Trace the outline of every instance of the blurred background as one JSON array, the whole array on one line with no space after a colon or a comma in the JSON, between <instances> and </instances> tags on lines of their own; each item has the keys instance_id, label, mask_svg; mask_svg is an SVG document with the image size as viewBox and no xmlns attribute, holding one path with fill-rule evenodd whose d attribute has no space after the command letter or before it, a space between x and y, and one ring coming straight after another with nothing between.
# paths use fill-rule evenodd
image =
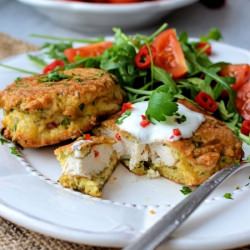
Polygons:
<instances>
[{"instance_id":1,"label":"blurred background","mask_svg":"<svg viewBox=\"0 0 250 250\"><path fill-rule=\"evenodd\" d=\"M88 3L87 10L82 10L86 7L78 7L83 3L71 2L40 0L28 1L0 0L0 14L1 18L0 31L34 44L39 44L44 41L30 37L30 33L45 34L52 34L57 36L78 37L90 37L110 34L111 27L99 27L95 25L111 21L116 24L127 21L121 20L123 12L125 17L130 23L130 27L126 28L125 22L125 30L130 33L138 32L145 33L150 33L164 21L168 22L170 26L177 28L178 31L187 31L191 36L195 37L205 33L211 27L218 27L222 32L224 38L224 42L250 50L250 33L249 29L250 17L249 13L250 7L250 0L229 0L225 1L217 0L203 0L209 7L205 6L201 1L186 1L185 7L181 7L182 0L158 0L153 2L139 3L143 8L135 4L129 4L129 8L125 6L112 4L101 5ZM131 22L133 25L133 17L135 24L140 15L145 17L150 16L150 20L136 24L136 28L131 28ZM177 9L169 11L162 5L163 1L170 2ZM61 2L68 6L64 7L46 6L47 2L55 2L55 4ZM89 14L96 24L92 27L91 19L79 20ZM152 15L149 10L157 9ZM94 5L95 10L93 11L89 5ZM147 9L144 4L148 5L153 4ZM158 4L162 6L154 7ZM64 22L60 20L60 15ZM73 16L77 16L75 21ZM56 20L51 21L51 17ZM105 18L101 16L106 14ZM40 11L46 14L45 16ZM159 11L159 16L156 12ZM50 17L46 16L48 13Z\"/></svg>"}]
</instances>

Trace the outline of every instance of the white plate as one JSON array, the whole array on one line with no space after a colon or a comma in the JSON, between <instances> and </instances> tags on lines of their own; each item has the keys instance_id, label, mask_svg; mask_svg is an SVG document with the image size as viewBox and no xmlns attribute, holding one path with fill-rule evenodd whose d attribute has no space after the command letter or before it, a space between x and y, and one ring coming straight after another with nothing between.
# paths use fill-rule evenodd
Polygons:
<instances>
[{"instance_id":1,"label":"white plate","mask_svg":"<svg viewBox=\"0 0 250 250\"><path fill-rule=\"evenodd\" d=\"M0 147L0 215L13 222L35 231L57 238L69 241L94 245L120 247L125 245L155 222L164 213L185 197L179 191L182 186L161 178L151 180L144 177L139 177L131 174L124 167L119 166L104 189L103 199L94 198L72 191L64 189L56 183L60 172L60 167L53 154L53 148L47 148L36 150L23 150L24 158L19 158L11 155L6 145ZM248 186L250 173L250 168L245 168L232 177L216 190L205 202L177 232L168 244L168 249L188 249L197 250L230 248L250 243L250 215L249 211L250 205L250 187ZM215 43L213 61L223 60L235 63L250 63L250 52L223 44ZM8 59L5 63L31 70L39 70L27 60L26 54ZM21 74L11 71L0 67L0 85L1 89ZM232 192L234 200L228 200L222 197L225 192Z\"/></svg>"},{"instance_id":2,"label":"white plate","mask_svg":"<svg viewBox=\"0 0 250 250\"><path fill-rule=\"evenodd\" d=\"M18 0L21 2L33 6L40 12L47 16L58 23L66 27L81 31L105 30L110 31L112 27L132 28L141 27L154 24L173 10L196 2L198 0L158 0L150 2L145 2L130 4L101 4L85 3L69 2L57 0Z\"/></svg>"}]
</instances>

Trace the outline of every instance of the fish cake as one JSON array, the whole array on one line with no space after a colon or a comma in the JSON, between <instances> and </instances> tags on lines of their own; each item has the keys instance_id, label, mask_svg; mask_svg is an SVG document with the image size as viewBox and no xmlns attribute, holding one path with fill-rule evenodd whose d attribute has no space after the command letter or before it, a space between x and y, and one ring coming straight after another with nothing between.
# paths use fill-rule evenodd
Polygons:
<instances>
[{"instance_id":1,"label":"fish cake","mask_svg":"<svg viewBox=\"0 0 250 250\"><path fill-rule=\"evenodd\" d=\"M53 72L47 75L43 74L24 78L19 78L4 90L0 92L0 106L4 111L4 117L2 122L3 132L4 136L26 148L36 148L56 144L60 142L78 137L84 132L90 130L97 124L99 119L114 113L118 110L123 100L123 92L117 83L114 76L100 69L84 68L77 68L75 69Z\"/></svg>"},{"instance_id":2,"label":"fish cake","mask_svg":"<svg viewBox=\"0 0 250 250\"><path fill-rule=\"evenodd\" d=\"M160 140L149 143L144 143L137 137L119 126L116 121L119 116L116 116L103 122L100 127L94 130L96 135L105 135L116 140L114 147L118 153L121 161L130 171L138 175L146 175L153 177L161 176L187 186L196 186L202 183L217 171L240 161L243 155L242 147L242 143L224 123L211 116L206 114L196 107L189 103L183 102L191 111L197 112L198 116L200 112L204 116L204 120L194 132L190 138L184 138L173 141L166 140L159 130L159 136ZM133 118L126 124L132 126L132 122L137 122ZM137 129L142 132L145 128L141 128ZM140 117L138 115L138 125ZM133 113L133 109L130 111ZM151 126L155 126L153 123Z\"/></svg>"},{"instance_id":3,"label":"fish cake","mask_svg":"<svg viewBox=\"0 0 250 250\"><path fill-rule=\"evenodd\" d=\"M60 184L64 187L79 191L86 194L97 197L101 197L103 187L110 177L118 163L118 156L116 152L112 147L115 142L113 139L104 136L96 137L93 136L87 140L82 138L80 138L75 142L65 146L59 148L55 150L55 154L60 163L62 167L62 174L59 180Z\"/></svg>"}]
</instances>

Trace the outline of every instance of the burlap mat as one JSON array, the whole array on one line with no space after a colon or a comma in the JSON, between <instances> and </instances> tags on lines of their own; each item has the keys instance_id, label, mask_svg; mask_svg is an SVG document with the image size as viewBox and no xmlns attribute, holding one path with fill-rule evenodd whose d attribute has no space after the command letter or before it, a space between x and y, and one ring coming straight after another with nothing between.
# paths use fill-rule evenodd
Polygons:
<instances>
[{"instance_id":1,"label":"burlap mat","mask_svg":"<svg viewBox=\"0 0 250 250\"><path fill-rule=\"evenodd\" d=\"M115 249L107 248L93 247L89 246L70 243L63 241L54 239L35 233L13 224L0 217L0 249L3 250L110 250ZM33 51L37 49L37 47L15 39L5 34L0 32L0 59L10 56L30 51ZM250 245L249 247L245 247L237 250L250 250Z\"/></svg>"}]
</instances>

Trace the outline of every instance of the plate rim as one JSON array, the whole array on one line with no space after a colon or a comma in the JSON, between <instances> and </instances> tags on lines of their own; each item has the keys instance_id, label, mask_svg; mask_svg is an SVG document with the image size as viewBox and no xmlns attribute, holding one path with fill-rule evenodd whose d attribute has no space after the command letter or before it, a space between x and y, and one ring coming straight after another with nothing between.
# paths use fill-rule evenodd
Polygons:
<instances>
[{"instance_id":1,"label":"plate rim","mask_svg":"<svg viewBox=\"0 0 250 250\"><path fill-rule=\"evenodd\" d=\"M36 232L40 233L57 238L62 240L66 240L78 243L83 243L83 237L85 244L92 244L95 242L96 245L103 246L121 247L125 245L128 241L129 235L124 237L124 232L117 233L116 238L114 236L114 232L109 233L105 234L105 237L96 238L96 232L88 234L82 235L80 240L79 237L74 238L71 234L65 233L60 234L61 228L57 225L58 230L53 231L53 226L45 223L47 230L43 229L43 227L39 226L38 220L31 218L27 215L20 214L15 208L9 208L0 200L0 215L5 218L21 226L23 226ZM238 246L244 239L244 242L250 243L250 237L249 239L250 229L243 235L241 234L234 234L226 241L220 238L216 242L212 241L213 245L225 247L229 247L233 245ZM178 238L171 241L173 246L177 247L179 249L185 249L180 247L189 243L193 250L198 249L204 245L198 245L204 240L203 238L197 246L197 238L196 241L196 246L192 245L193 240L191 236L187 238L177 240ZM236 49L246 54L250 57L250 51L230 45L222 43L216 43L227 47ZM23 55L28 54L26 53L19 55L10 57L3 60L3 62L7 62L10 60ZM92 235L94 239L93 241L89 238ZM13 218L13 211L15 214L14 219Z\"/></svg>"}]
</instances>

